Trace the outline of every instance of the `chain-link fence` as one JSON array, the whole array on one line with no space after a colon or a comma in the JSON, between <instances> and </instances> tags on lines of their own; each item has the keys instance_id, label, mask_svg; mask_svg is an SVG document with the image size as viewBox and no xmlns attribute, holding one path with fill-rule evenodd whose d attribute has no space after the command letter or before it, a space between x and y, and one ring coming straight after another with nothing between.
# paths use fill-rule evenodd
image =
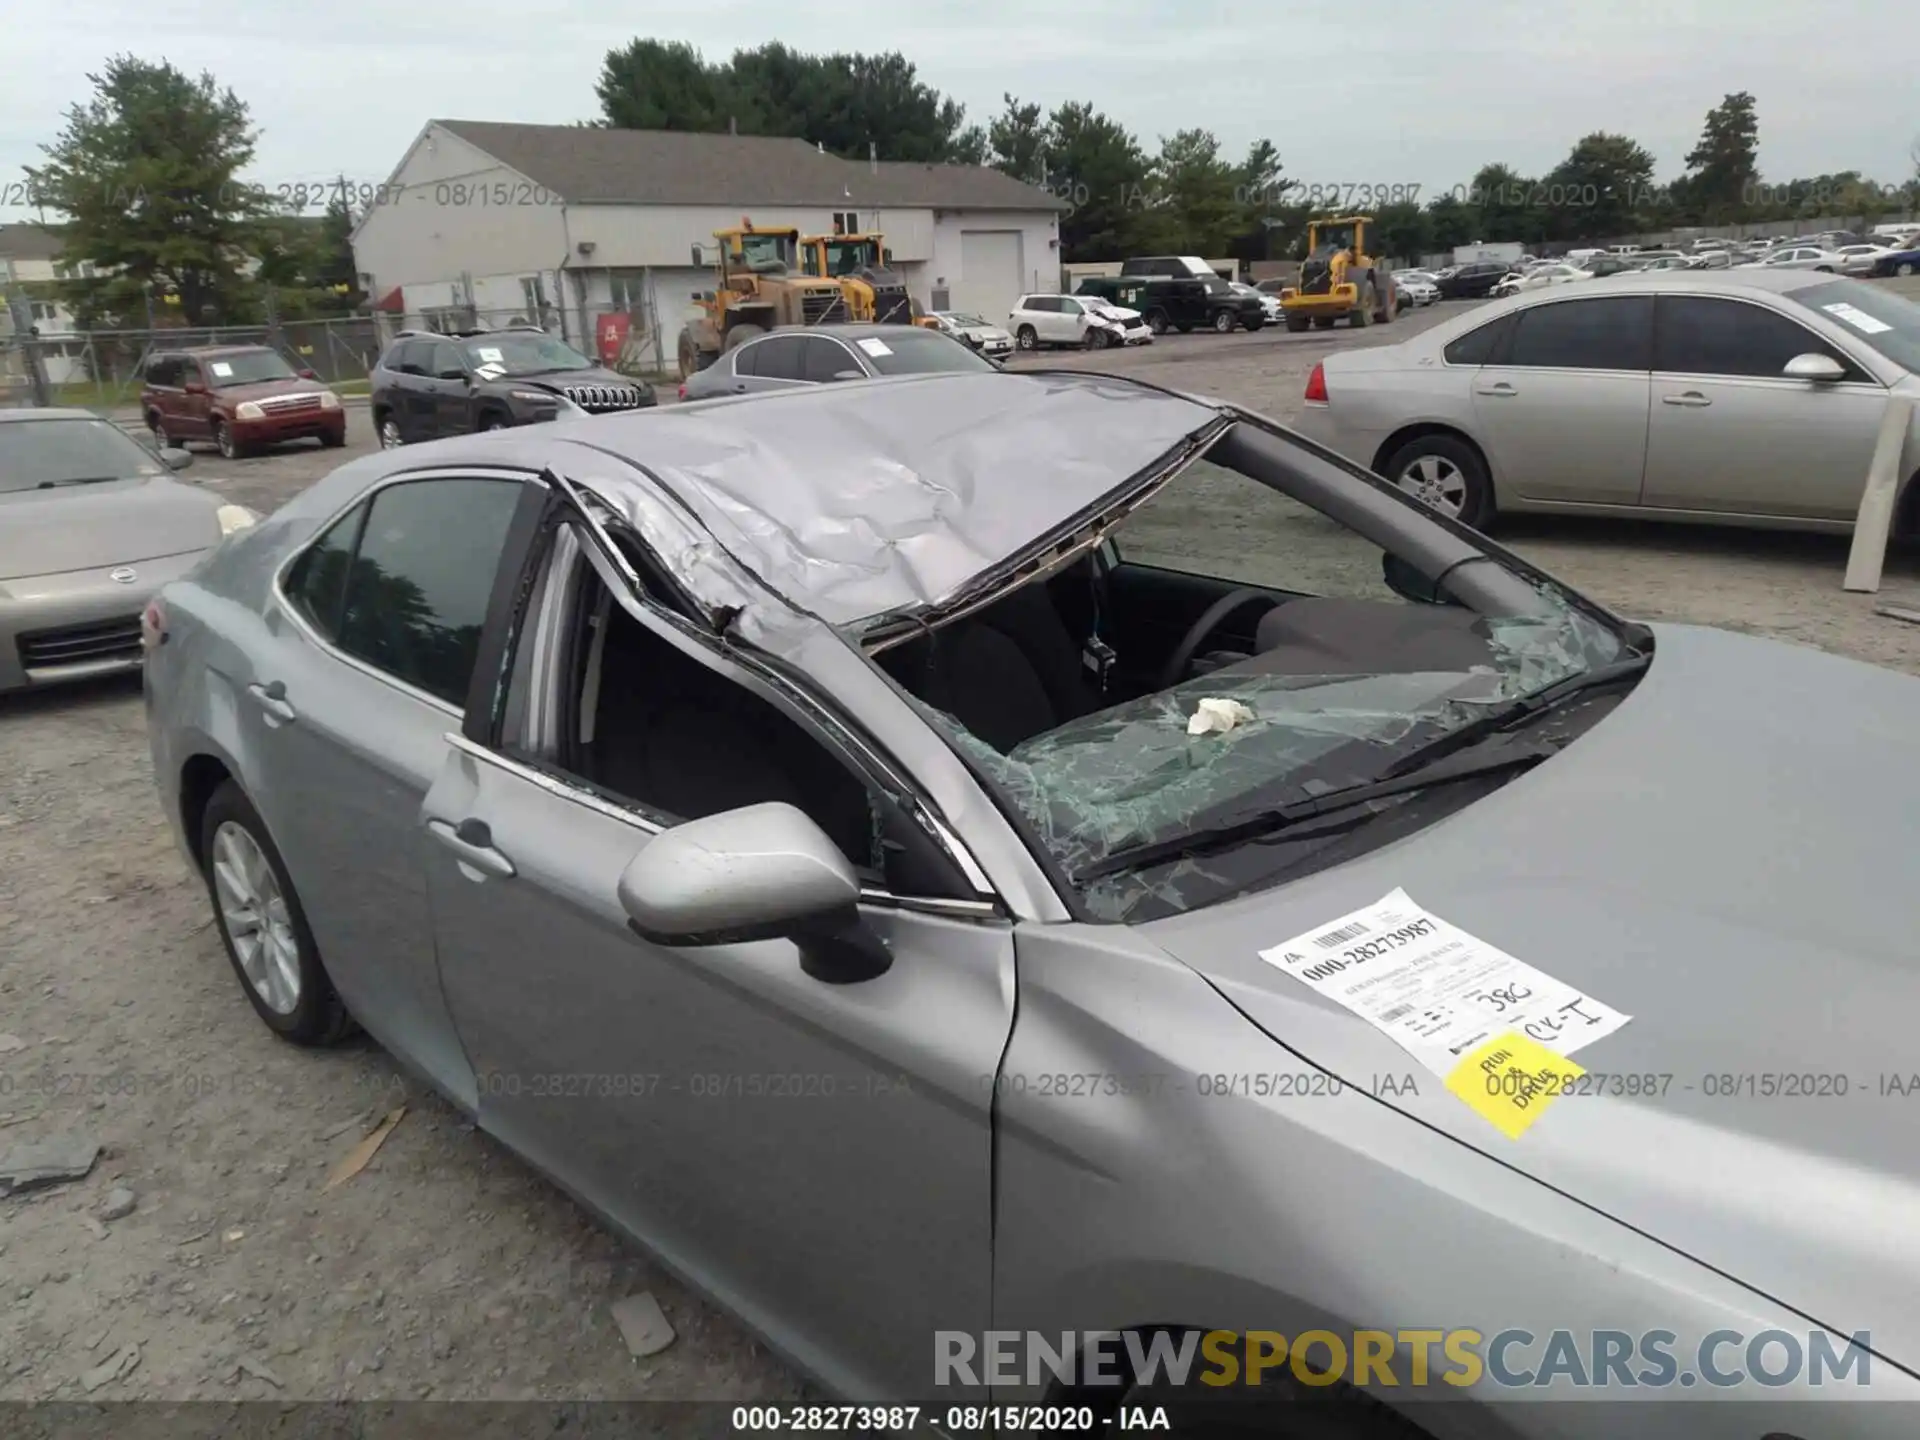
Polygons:
<instances>
[{"instance_id":1,"label":"chain-link fence","mask_svg":"<svg viewBox=\"0 0 1920 1440\"><path fill-rule=\"evenodd\" d=\"M277 325L51 330L43 326L30 333L9 325L0 330L0 405L32 404L32 361L37 360L52 403L109 409L134 403L149 359L160 351L215 346L264 345L279 351L295 369L309 370L329 384L346 385L365 380L384 343L383 324L373 316L280 321Z\"/></svg>"}]
</instances>

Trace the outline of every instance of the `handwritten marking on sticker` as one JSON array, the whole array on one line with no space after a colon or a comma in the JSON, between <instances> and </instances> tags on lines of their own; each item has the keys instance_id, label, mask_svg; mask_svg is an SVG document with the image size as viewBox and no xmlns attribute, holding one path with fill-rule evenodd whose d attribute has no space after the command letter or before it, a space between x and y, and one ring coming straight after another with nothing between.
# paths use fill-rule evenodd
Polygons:
<instances>
[{"instance_id":1,"label":"handwritten marking on sticker","mask_svg":"<svg viewBox=\"0 0 1920 1440\"><path fill-rule=\"evenodd\" d=\"M1519 1033L1510 1031L1463 1057L1446 1079L1447 1088L1509 1139L1517 1139L1540 1118L1541 1113L1586 1073L1582 1067Z\"/></svg>"},{"instance_id":2,"label":"handwritten marking on sticker","mask_svg":"<svg viewBox=\"0 0 1920 1440\"><path fill-rule=\"evenodd\" d=\"M1462 1058L1501 1034L1514 1032L1564 1056L1626 1025L1631 1018L1424 909L1400 889L1375 904L1336 918L1259 953L1261 958L1372 1025L1442 1078L1450 1076Z\"/></svg>"}]
</instances>

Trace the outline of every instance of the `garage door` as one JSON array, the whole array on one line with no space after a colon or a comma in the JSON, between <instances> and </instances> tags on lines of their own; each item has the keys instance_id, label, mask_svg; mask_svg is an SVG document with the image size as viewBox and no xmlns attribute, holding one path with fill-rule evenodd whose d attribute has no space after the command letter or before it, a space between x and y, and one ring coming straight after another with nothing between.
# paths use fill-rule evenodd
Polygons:
<instances>
[{"instance_id":1,"label":"garage door","mask_svg":"<svg viewBox=\"0 0 1920 1440\"><path fill-rule=\"evenodd\" d=\"M1003 231L963 231L961 235L961 274L953 288L952 303L955 309L975 312L991 322L1003 322L1024 287L1024 271L1020 230Z\"/></svg>"}]
</instances>

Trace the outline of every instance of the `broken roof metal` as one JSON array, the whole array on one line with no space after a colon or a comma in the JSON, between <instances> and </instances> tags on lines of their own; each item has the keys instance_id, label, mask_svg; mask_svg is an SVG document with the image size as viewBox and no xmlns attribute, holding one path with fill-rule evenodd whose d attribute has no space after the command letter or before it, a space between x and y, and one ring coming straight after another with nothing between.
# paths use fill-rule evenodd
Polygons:
<instances>
[{"instance_id":1,"label":"broken roof metal","mask_svg":"<svg viewBox=\"0 0 1920 1440\"><path fill-rule=\"evenodd\" d=\"M568 429L568 440L628 461L664 487L735 562L783 599L837 627L935 608L1074 525L1221 428L1231 417L1192 399L1116 377L1070 372L921 375L599 418ZM651 529L641 498L628 517L643 534Z\"/></svg>"}]
</instances>

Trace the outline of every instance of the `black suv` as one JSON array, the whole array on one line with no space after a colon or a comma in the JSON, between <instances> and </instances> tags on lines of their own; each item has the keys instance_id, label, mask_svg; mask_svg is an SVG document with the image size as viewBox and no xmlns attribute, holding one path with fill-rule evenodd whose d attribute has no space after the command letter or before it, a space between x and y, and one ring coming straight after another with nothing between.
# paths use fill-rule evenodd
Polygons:
<instances>
[{"instance_id":1,"label":"black suv","mask_svg":"<svg viewBox=\"0 0 1920 1440\"><path fill-rule=\"evenodd\" d=\"M1197 328L1209 328L1224 334L1240 327L1255 332L1265 324L1265 308L1259 299L1235 293L1225 280L1218 278L1143 276L1124 274L1118 277L1086 277L1078 285L1077 294L1095 295L1142 314L1156 336L1173 329L1185 334Z\"/></svg>"},{"instance_id":2,"label":"black suv","mask_svg":"<svg viewBox=\"0 0 1920 1440\"><path fill-rule=\"evenodd\" d=\"M1469 263L1456 268L1449 274L1437 278L1436 285L1442 299L1482 298L1488 295L1504 276L1515 268L1518 263L1483 261Z\"/></svg>"},{"instance_id":3,"label":"black suv","mask_svg":"<svg viewBox=\"0 0 1920 1440\"><path fill-rule=\"evenodd\" d=\"M647 408L658 402L651 386L608 369L537 328L450 332L402 331L371 372L371 415L382 448L556 419L563 415L600 414Z\"/></svg>"}]
</instances>

